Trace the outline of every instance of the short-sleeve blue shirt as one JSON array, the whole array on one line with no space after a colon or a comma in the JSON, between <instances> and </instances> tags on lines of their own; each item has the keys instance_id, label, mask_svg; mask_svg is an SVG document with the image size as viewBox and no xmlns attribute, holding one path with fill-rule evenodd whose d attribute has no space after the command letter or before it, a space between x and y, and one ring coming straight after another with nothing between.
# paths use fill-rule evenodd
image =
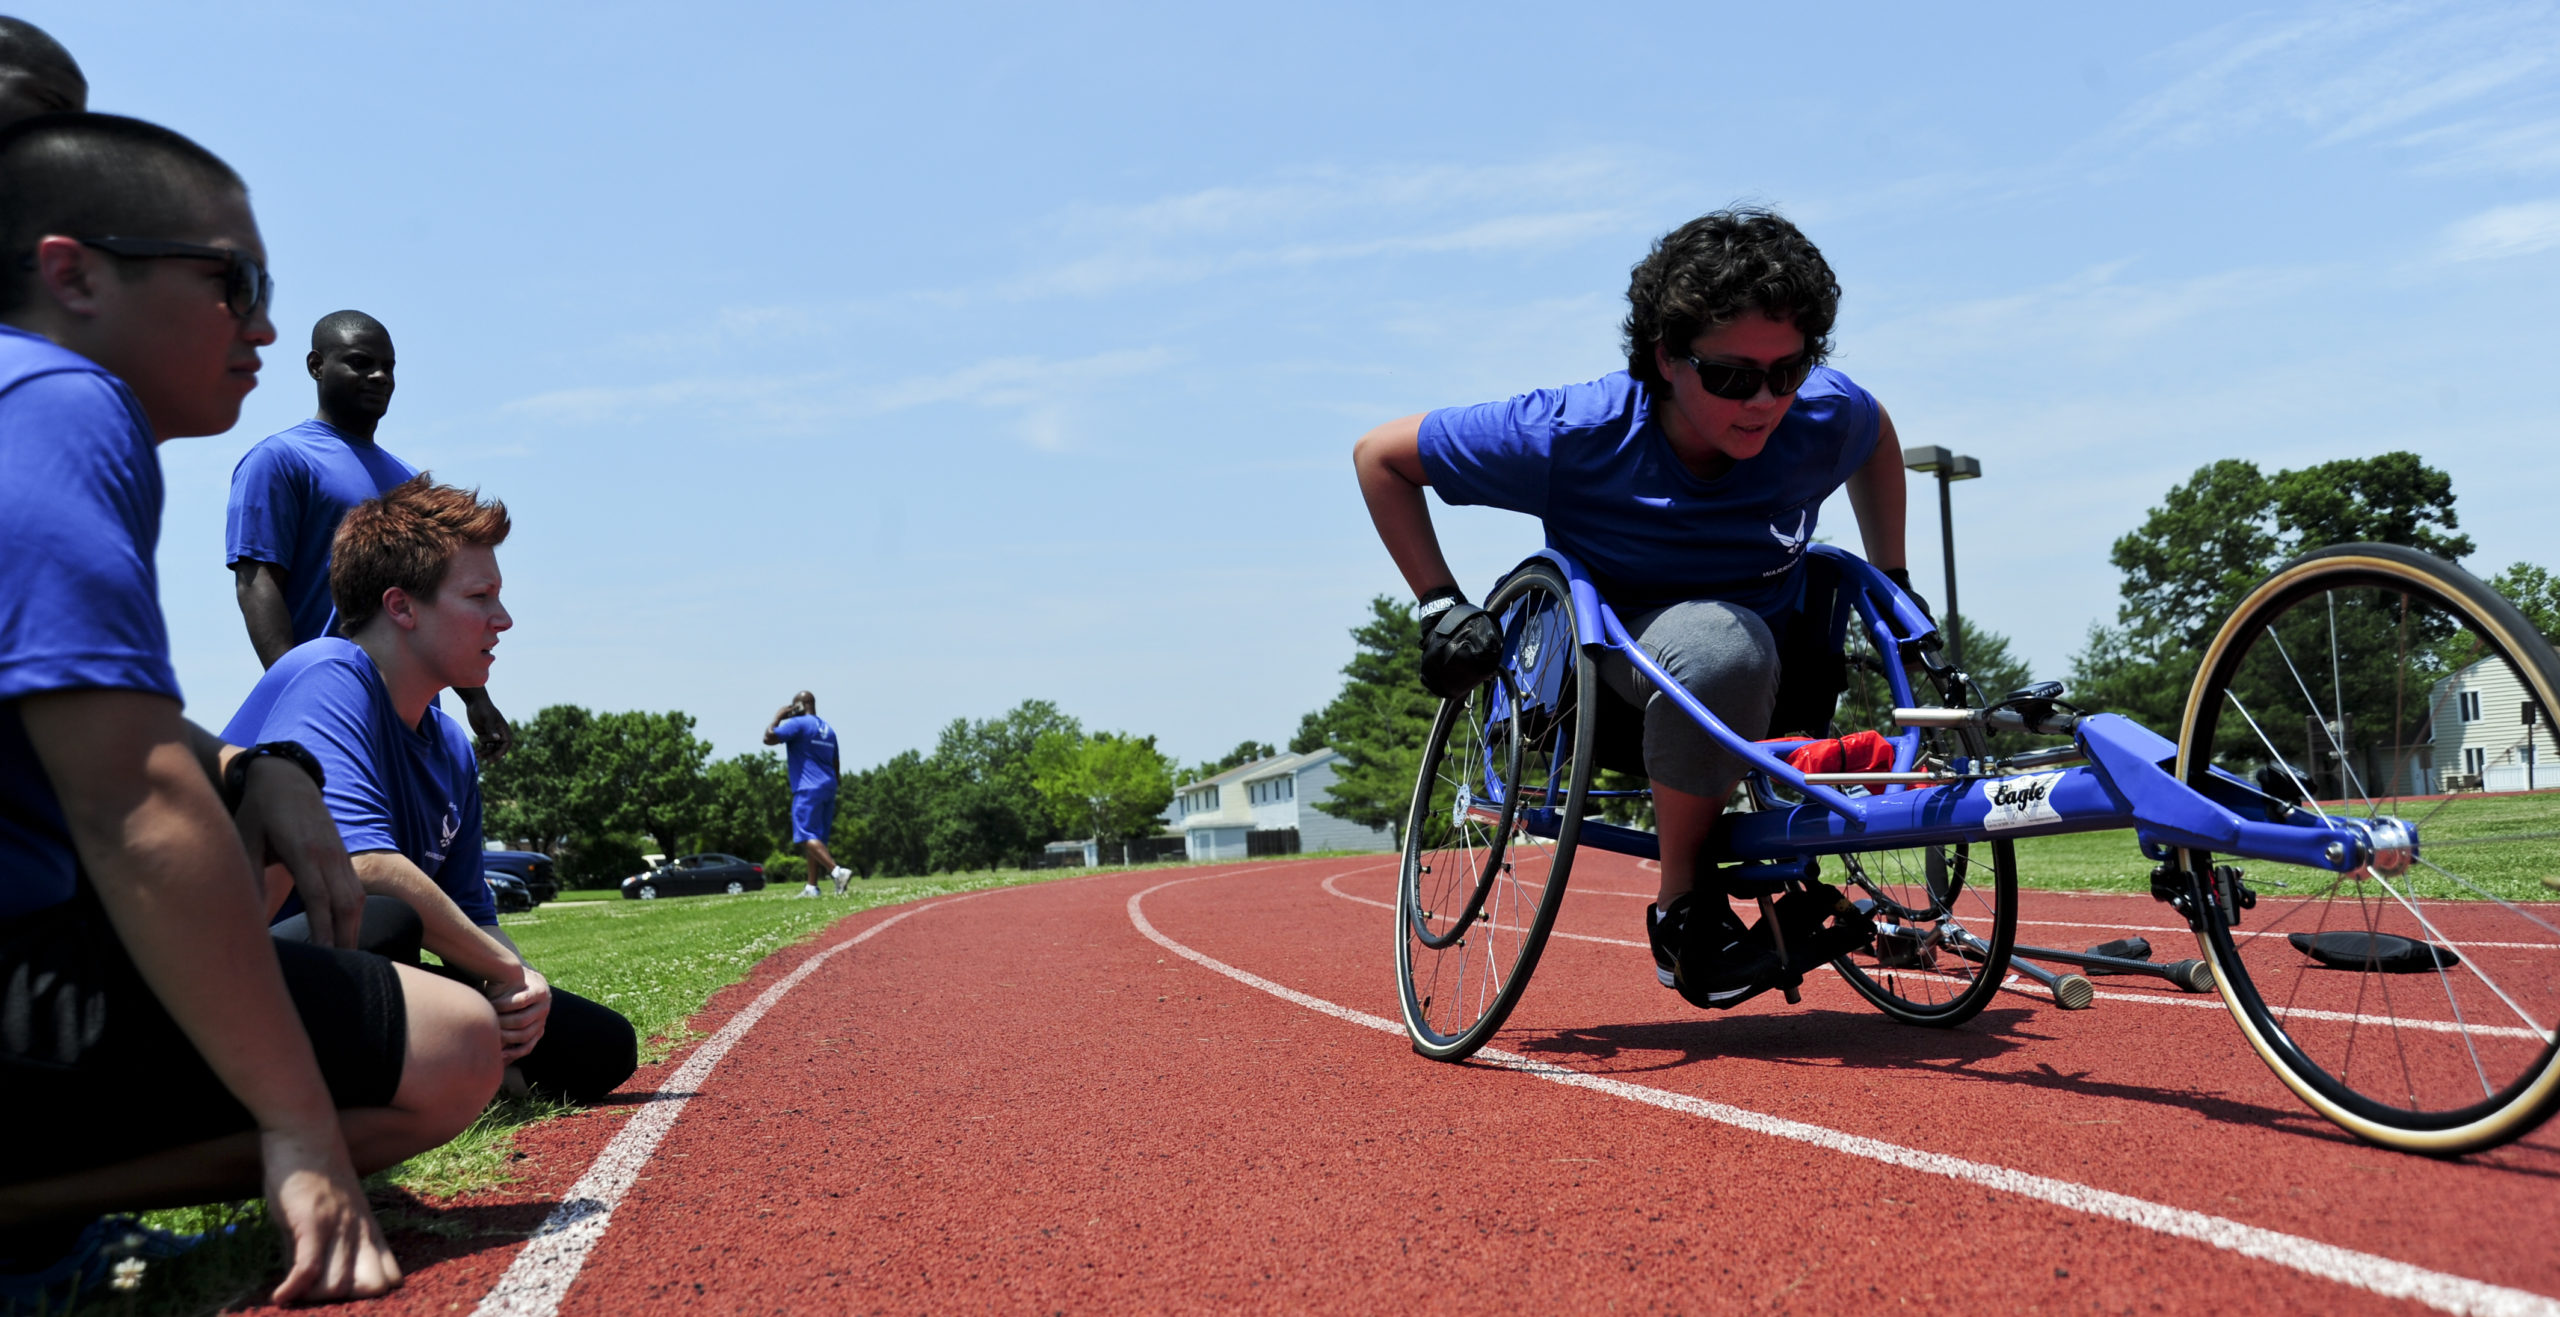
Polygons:
<instances>
[{"instance_id":1,"label":"short-sleeve blue shirt","mask_svg":"<svg viewBox=\"0 0 2560 1317\"><path fill-rule=\"evenodd\" d=\"M149 422L128 388L104 368L41 337L0 325L0 918L46 909L72 897L79 868L60 803L24 729L19 702L25 696L70 689L121 689L182 698L171 662L165 622L159 605L154 557L164 497L163 478Z\"/></svg>"},{"instance_id":2,"label":"short-sleeve blue shirt","mask_svg":"<svg viewBox=\"0 0 2560 1317\"><path fill-rule=\"evenodd\" d=\"M1652 414L1647 388L1625 373L1496 402L1429 412L1420 426L1419 455L1431 485L1447 503L1495 506L1541 518L1548 545L1579 561L1605 596L1621 609L1691 599L1723 599L1771 617L1795 607L1802 591L1800 565L1815 532L1821 504L1868 459L1878 439L1880 410L1871 395L1835 370L1816 368L1761 451L1714 480L1702 480L1682 465Z\"/></svg>"},{"instance_id":3,"label":"short-sleeve blue shirt","mask_svg":"<svg viewBox=\"0 0 2560 1317\"><path fill-rule=\"evenodd\" d=\"M371 441L356 439L315 418L268 437L246 452L233 473L226 521L227 563L268 562L285 569L284 589L297 645L331 633L336 618L328 578L331 545L340 520L355 504L374 498L418 474L416 469Z\"/></svg>"},{"instance_id":4,"label":"short-sleeve blue shirt","mask_svg":"<svg viewBox=\"0 0 2560 1317\"><path fill-rule=\"evenodd\" d=\"M830 725L811 713L787 719L776 725L774 732L786 745L787 775L795 794L835 790L838 781L839 761L837 738Z\"/></svg>"},{"instance_id":5,"label":"short-sleeve blue shirt","mask_svg":"<svg viewBox=\"0 0 2560 1317\"><path fill-rule=\"evenodd\" d=\"M301 743L325 770L324 799L348 852L395 850L415 864L477 925L495 925L497 912L482 871L482 805L470 736L433 703L415 728L401 723L375 663L358 645L341 637L326 637L296 646L267 671L222 734L237 746L284 739ZM279 920L302 909L297 896L278 911Z\"/></svg>"}]
</instances>

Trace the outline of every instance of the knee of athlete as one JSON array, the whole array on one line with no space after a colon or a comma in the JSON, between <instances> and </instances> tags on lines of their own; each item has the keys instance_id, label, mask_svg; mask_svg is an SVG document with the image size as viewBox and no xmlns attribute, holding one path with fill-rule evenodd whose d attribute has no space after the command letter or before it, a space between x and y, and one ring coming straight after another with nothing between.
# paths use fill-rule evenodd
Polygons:
<instances>
[{"instance_id":1,"label":"knee of athlete","mask_svg":"<svg viewBox=\"0 0 2560 1317\"><path fill-rule=\"evenodd\" d=\"M425 1119L438 1143L464 1129L493 1096L503 1076L502 1045L493 1006L470 986L402 966L410 1038L397 1103Z\"/></svg>"}]
</instances>

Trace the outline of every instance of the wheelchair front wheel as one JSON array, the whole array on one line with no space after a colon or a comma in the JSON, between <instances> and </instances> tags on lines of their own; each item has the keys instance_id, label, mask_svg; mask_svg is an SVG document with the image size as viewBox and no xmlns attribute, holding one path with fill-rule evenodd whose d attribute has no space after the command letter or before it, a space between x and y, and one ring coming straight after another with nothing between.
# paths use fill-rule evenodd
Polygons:
<instances>
[{"instance_id":1,"label":"wheelchair front wheel","mask_svg":"<svg viewBox=\"0 0 2560 1317\"><path fill-rule=\"evenodd\" d=\"M2405 547L2366 544L2330 547L2287 564L2243 599L2204 652L2180 730L2178 774L2190 787L2232 793L2216 764L2259 782L2262 813L2352 830L2371 842L2368 862L2349 873L2185 852L2182 899L2220 991L2252 1047L2299 1098L2345 1130L2381 1146L2442 1157L2498 1146L2531 1132L2560 1107L2560 880L2560 795L2545 791L2553 749L2549 711L2560 697L2560 657L2509 602L2459 568Z\"/></svg>"},{"instance_id":2,"label":"wheelchair front wheel","mask_svg":"<svg viewBox=\"0 0 2560 1317\"><path fill-rule=\"evenodd\" d=\"M1505 659L1497 676L1463 697L1443 700L1425 744L1406 823L1397 902L1397 968L1403 1015L1414 1050L1433 1059L1461 1060L1482 1047L1515 1007L1540 957L1565 889L1589 786L1591 741L1598 687L1595 666L1576 635L1565 580L1547 564L1533 561L1506 579L1484 605L1503 626Z\"/></svg>"}]
</instances>

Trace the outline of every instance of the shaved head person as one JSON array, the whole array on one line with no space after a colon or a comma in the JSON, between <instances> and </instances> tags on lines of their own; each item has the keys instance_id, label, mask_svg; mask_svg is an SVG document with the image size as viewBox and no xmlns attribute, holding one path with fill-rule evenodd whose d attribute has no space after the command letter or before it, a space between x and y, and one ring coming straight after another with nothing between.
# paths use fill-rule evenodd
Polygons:
<instances>
[{"instance_id":1,"label":"shaved head person","mask_svg":"<svg viewBox=\"0 0 2560 1317\"><path fill-rule=\"evenodd\" d=\"M261 666L270 668L289 650L337 631L329 581L330 544L346 511L417 476L415 467L376 444L376 430L389 409L395 388L396 351L389 330L363 310L339 310L315 322L305 363L317 393L316 417L264 439L244 456L233 474L226 533L227 561L235 573L235 595ZM503 755L512 742L512 731L482 688L458 690L484 760Z\"/></svg>"},{"instance_id":2,"label":"shaved head person","mask_svg":"<svg viewBox=\"0 0 2560 1317\"><path fill-rule=\"evenodd\" d=\"M85 77L70 53L46 32L30 23L14 17L0 16L0 127L39 114L82 111L87 107L88 87Z\"/></svg>"}]
</instances>

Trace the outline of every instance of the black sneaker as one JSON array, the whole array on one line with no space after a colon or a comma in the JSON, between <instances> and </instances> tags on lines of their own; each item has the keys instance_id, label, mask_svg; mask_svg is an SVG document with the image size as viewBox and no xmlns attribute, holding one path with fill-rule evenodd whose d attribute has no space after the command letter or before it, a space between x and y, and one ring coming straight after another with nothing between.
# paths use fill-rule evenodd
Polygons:
<instances>
[{"instance_id":1,"label":"black sneaker","mask_svg":"<svg viewBox=\"0 0 2560 1317\"><path fill-rule=\"evenodd\" d=\"M1710 896L1702 903L1693 892L1674 899L1666 912L1656 919L1656 907L1649 905L1645 916L1659 981L1679 992L1685 1001L1701 1008L1723 1008L1770 986L1785 968L1774 951L1751 944L1743 926L1721 898Z\"/></svg>"},{"instance_id":2,"label":"black sneaker","mask_svg":"<svg viewBox=\"0 0 2560 1317\"><path fill-rule=\"evenodd\" d=\"M1785 969L1799 975L1853 952L1870 950L1878 937L1872 918L1844 899L1838 890L1817 882L1804 890L1787 892L1774 902L1776 919L1786 938ZM1774 939L1765 919L1754 924L1750 931L1751 945L1775 953Z\"/></svg>"}]
</instances>

